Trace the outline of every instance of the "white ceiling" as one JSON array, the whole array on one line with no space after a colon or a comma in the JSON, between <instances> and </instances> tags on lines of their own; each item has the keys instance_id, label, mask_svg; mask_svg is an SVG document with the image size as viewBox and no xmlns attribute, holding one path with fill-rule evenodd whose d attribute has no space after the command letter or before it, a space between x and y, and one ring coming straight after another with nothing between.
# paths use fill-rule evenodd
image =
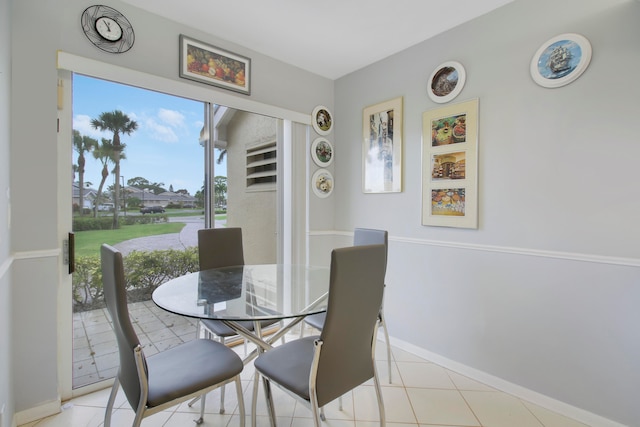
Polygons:
<instances>
[{"instance_id":1,"label":"white ceiling","mask_svg":"<svg viewBox=\"0 0 640 427\"><path fill-rule=\"evenodd\" d=\"M238 44L287 63L331 79L336 79L407 48L514 0L325 0L321 1L299 0L123 0L127 3Z\"/></svg>"}]
</instances>

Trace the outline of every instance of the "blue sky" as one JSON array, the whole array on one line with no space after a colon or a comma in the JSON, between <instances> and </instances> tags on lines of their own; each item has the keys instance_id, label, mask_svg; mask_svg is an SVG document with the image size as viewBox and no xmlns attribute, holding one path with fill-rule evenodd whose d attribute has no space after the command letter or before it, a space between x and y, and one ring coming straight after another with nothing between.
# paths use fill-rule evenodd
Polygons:
<instances>
[{"instance_id":1,"label":"blue sky","mask_svg":"<svg viewBox=\"0 0 640 427\"><path fill-rule=\"evenodd\" d=\"M204 177L204 149L197 140L204 121L204 104L200 102L113 83L76 74L73 83L73 129L98 140L102 138L112 139L113 134L108 132L99 132L91 127L90 121L97 117L103 112L119 110L138 123L138 129L130 135L121 135L121 142L126 144L125 153L126 159L121 161L121 175L127 180L136 177L142 177L152 182L164 183L167 190L171 184L174 190L187 189L191 195L202 188ZM97 189L101 179L101 163L91 155L87 155L84 180L93 183L92 187ZM216 165L216 175L226 175L226 163L221 165ZM113 175L107 178L105 186L113 184ZM77 164L77 152L73 151L73 163Z\"/></svg>"}]
</instances>

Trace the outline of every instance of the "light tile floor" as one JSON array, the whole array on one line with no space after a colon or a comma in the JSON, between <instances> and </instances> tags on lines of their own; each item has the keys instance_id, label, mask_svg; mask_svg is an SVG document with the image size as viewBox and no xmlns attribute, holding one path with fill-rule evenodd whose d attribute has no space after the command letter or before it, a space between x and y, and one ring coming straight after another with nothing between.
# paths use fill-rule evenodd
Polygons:
<instances>
[{"instance_id":1,"label":"light tile floor","mask_svg":"<svg viewBox=\"0 0 640 427\"><path fill-rule=\"evenodd\" d=\"M392 357L393 383L389 385L385 344L381 341L377 347L376 360L382 386L387 426L392 427L425 426L434 427L456 426L473 427L584 427L581 423L494 389L397 348L393 348ZM161 351L195 335L195 322L191 320L171 315L158 309L151 303L142 303L131 308L131 314L141 341L145 346L146 354ZM343 410L339 411L337 401L325 406L328 427L373 427L379 425L377 403L371 380L343 397ZM87 427L102 426L109 388L67 401L59 414L26 424L23 427ZM83 314L82 328L96 328L100 332L93 337L86 351L86 362L77 361L76 369L86 375L99 377L116 370L117 359L108 353L94 357L90 353L109 347L108 333L114 334L102 324L107 319L104 313ZM224 415L219 414L219 389L208 394L204 426L239 426L236 394L233 385L228 385L226 394ZM313 427L310 411L274 386L273 390L278 425L290 427ZM142 427L162 426L167 427L190 426L199 413L199 403L190 408L184 403L143 420ZM126 401L122 392L117 398L111 426L118 427L131 425L134 413ZM243 392L247 414L246 425L250 426L251 397L254 371L252 364L248 364L243 373ZM260 387L257 411L258 427L269 427L264 396ZM235 350L243 356L244 346L235 346ZM297 339L298 333L289 335L286 340Z\"/></svg>"}]
</instances>

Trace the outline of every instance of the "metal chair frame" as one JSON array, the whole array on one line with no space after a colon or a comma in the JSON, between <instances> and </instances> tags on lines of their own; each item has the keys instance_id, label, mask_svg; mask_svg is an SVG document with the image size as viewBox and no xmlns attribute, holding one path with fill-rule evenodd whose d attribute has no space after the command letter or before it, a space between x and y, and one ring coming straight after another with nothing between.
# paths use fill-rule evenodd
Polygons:
<instances>
[{"instance_id":1,"label":"metal chair frame","mask_svg":"<svg viewBox=\"0 0 640 427\"><path fill-rule=\"evenodd\" d=\"M380 383L375 360L375 349L380 320L376 314L383 298L384 284L384 271L380 262L386 255L386 249L383 244L377 244L332 250L330 287L326 321L319 337L300 338L260 355L255 362L255 377L252 404L252 427L256 425L256 414L258 381L262 377L271 425L275 427L276 417L271 387L273 383L312 411L315 427L320 427L321 421L325 419L322 407L331 401L338 399L341 407L341 396L369 379L373 379L378 405L381 427L385 427L385 414ZM343 328L344 320L354 318L353 327ZM319 369L323 369L323 380L319 381ZM324 356L323 345L328 353ZM367 347L369 354L365 356Z\"/></svg>"},{"instance_id":2,"label":"metal chair frame","mask_svg":"<svg viewBox=\"0 0 640 427\"><path fill-rule=\"evenodd\" d=\"M193 421L198 425L203 423L206 399L206 394L209 392L233 382L236 386L240 419L240 426L244 427L245 423L245 411L240 374L226 381L178 398L172 400L164 404L150 408L146 407L146 403L148 395L148 379L144 368L145 364L145 357L141 346L137 345L133 350L136 362L137 372L141 387L140 397L138 406L135 410L135 415L133 427L138 427L143 419L154 414L191 399L198 398L202 401L200 411L200 417ZM106 408L105 416L104 427L110 427L114 403L119 389L119 375L116 375L110 394Z\"/></svg>"}]
</instances>

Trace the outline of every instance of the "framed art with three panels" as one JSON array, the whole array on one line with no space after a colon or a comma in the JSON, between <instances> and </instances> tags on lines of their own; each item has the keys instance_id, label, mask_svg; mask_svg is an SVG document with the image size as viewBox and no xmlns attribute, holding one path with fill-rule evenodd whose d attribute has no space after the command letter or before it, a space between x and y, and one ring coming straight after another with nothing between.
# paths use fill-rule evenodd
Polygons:
<instances>
[{"instance_id":1,"label":"framed art with three panels","mask_svg":"<svg viewBox=\"0 0 640 427\"><path fill-rule=\"evenodd\" d=\"M478 169L478 98L464 102L428 111L423 114L422 186L422 225L467 228L478 228L478 187L477 183Z\"/></svg>"}]
</instances>

